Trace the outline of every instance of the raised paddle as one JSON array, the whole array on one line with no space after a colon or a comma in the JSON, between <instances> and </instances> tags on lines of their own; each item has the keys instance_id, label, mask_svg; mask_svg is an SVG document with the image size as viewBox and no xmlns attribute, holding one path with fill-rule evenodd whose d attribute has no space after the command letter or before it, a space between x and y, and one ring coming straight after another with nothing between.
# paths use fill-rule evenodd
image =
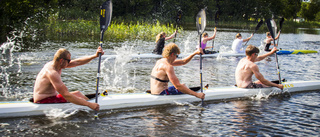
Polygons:
<instances>
[{"instance_id":1,"label":"raised paddle","mask_svg":"<svg viewBox=\"0 0 320 137\"><path fill-rule=\"evenodd\" d=\"M283 25L284 20L283 16L280 20L280 24L279 33L281 33L282 23ZM277 46L279 43L280 34L277 41Z\"/></svg>"},{"instance_id":2,"label":"raised paddle","mask_svg":"<svg viewBox=\"0 0 320 137\"><path fill-rule=\"evenodd\" d=\"M273 39L274 45L274 47L276 43L275 42L275 37L276 27L277 29L276 24L273 19L269 19L265 21L267 22L266 23L269 31ZM279 80L280 85L281 83L280 69L279 67L277 54L275 51L275 56L276 62L277 72Z\"/></svg>"},{"instance_id":3,"label":"raised paddle","mask_svg":"<svg viewBox=\"0 0 320 137\"><path fill-rule=\"evenodd\" d=\"M203 32L204 32L206 25L206 16L205 9L203 9L197 14L196 19L196 25L199 37L200 38L199 42L199 46L201 49L201 37ZM203 92L202 74L202 54L200 54L200 82L201 92ZM203 98L202 101L202 107L204 103L203 102Z\"/></svg>"},{"instance_id":4,"label":"raised paddle","mask_svg":"<svg viewBox=\"0 0 320 137\"><path fill-rule=\"evenodd\" d=\"M216 28L217 23L218 25L219 15L218 10L217 12L216 10L215 17L215 30ZM212 52L213 50L214 44L214 40L213 38L212 45Z\"/></svg>"},{"instance_id":5,"label":"raised paddle","mask_svg":"<svg viewBox=\"0 0 320 137\"><path fill-rule=\"evenodd\" d=\"M178 24L180 24L181 19L182 15L182 11L180 10L179 9L177 14L176 21L176 32L178 29ZM176 39L176 34L175 33L174 44Z\"/></svg>"},{"instance_id":6,"label":"raised paddle","mask_svg":"<svg viewBox=\"0 0 320 137\"><path fill-rule=\"evenodd\" d=\"M260 21L257 25L253 34L251 35L254 35L263 23L263 20L260 20ZM250 39L245 43L245 45L243 47L247 45L247 44Z\"/></svg>"},{"instance_id":7,"label":"raised paddle","mask_svg":"<svg viewBox=\"0 0 320 137\"><path fill-rule=\"evenodd\" d=\"M105 2L104 2L100 8L100 27L101 31L100 44L101 49L102 47L104 33L107 29L110 24L111 20L112 12L112 1L110 0ZM98 103L98 99L99 85L100 69L101 59L101 53L99 53L99 58L98 69L96 83L96 96L95 103ZM98 117L98 114L96 110L95 112L95 119L99 118Z\"/></svg>"}]
</instances>

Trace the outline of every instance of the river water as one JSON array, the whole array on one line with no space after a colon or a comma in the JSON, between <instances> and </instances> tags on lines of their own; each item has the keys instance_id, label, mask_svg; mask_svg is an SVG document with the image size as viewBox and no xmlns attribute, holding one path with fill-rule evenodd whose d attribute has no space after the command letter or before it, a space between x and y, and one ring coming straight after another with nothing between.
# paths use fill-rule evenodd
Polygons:
<instances>
[{"instance_id":1,"label":"river water","mask_svg":"<svg viewBox=\"0 0 320 137\"><path fill-rule=\"evenodd\" d=\"M93 112L75 109L68 112L53 111L44 116L0 119L0 136L7 136L320 136L320 94L319 90L310 92L298 93L289 95L267 96L248 99L240 99L216 101L205 101L205 107L199 107L200 102L190 103L184 102L177 104L140 108L100 111L98 120L93 120ZM33 84L37 74L46 62L52 60L55 51L60 48L66 48L71 51L72 59L83 56L93 54L98 46L98 42L72 42L48 41L42 43L40 48L24 52L15 52L9 51L18 47L14 43L2 43L1 70L1 94L0 101L9 101L26 100L32 96ZM132 59L127 55L138 53L150 53L154 47L155 43L151 41L141 41L137 40L116 43L108 42L104 43L105 54L118 54L117 58L103 58L101 71L103 76L100 83L100 91L108 90L109 94L118 93L141 93L149 88L149 76L156 59ZM320 62L319 53L314 54L294 55L278 55L279 63L282 77L289 81L306 80L320 80ZM217 58L203 58L203 83L213 87L235 85L234 70L241 57L219 57ZM98 63L97 59L88 64L74 68L63 70L62 78L70 91L78 90L84 93L95 93L95 84ZM297 33L282 33L279 42L279 46L284 49L307 49L320 51L320 30L298 29ZM176 73L181 82L189 86L199 86L199 63L199 59L194 59L184 66L175 67ZM252 30L228 29L218 28L214 49L223 52L229 51L236 33L241 32L244 38L249 37ZM185 31L177 36L176 42L181 49L182 53L191 53L198 44L199 39L196 31ZM272 56L267 59L257 63L261 72L267 80L277 80L275 58ZM266 34L257 33L248 43L259 47ZM210 37L213 31L208 31ZM213 43L209 42L209 46Z\"/></svg>"}]
</instances>

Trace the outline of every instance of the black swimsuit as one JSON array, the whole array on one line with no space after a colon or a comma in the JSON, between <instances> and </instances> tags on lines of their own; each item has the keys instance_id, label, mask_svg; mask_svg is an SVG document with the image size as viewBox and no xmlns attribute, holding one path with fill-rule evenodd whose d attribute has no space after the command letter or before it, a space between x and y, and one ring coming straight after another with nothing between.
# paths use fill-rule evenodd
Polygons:
<instances>
[{"instance_id":1,"label":"black swimsuit","mask_svg":"<svg viewBox=\"0 0 320 137\"><path fill-rule=\"evenodd\" d=\"M156 44L156 46L154 50L153 51L154 54L158 54L161 55L165 44L165 38L160 38Z\"/></svg>"},{"instance_id":2,"label":"black swimsuit","mask_svg":"<svg viewBox=\"0 0 320 137\"><path fill-rule=\"evenodd\" d=\"M264 50L267 51L271 51L269 48L271 44L272 43L267 43Z\"/></svg>"},{"instance_id":3,"label":"black swimsuit","mask_svg":"<svg viewBox=\"0 0 320 137\"><path fill-rule=\"evenodd\" d=\"M162 80L154 76L150 75L150 77L160 82L168 83L170 81L168 80Z\"/></svg>"}]
</instances>

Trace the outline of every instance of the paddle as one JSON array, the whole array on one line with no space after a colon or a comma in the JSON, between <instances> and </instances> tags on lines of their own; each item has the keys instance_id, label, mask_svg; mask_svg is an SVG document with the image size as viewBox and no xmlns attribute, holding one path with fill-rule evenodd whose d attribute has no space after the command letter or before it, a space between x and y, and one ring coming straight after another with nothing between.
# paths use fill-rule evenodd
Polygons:
<instances>
[{"instance_id":1,"label":"paddle","mask_svg":"<svg viewBox=\"0 0 320 137\"><path fill-rule=\"evenodd\" d=\"M180 24L180 22L182 15L182 11L180 10L179 9L177 14L176 21L176 30L178 30L178 24ZM174 44L176 39L176 34L175 33Z\"/></svg>"},{"instance_id":2,"label":"paddle","mask_svg":"<svg viewBox=\"0 0 320 137\"><path fill-rule=\"evenodd\" d=\"M282 33L281 32L282 25L284 21L284 20L283 16L280 20L280 26L279 33ZM279 35L277 42L277 46L279 43L280 34Z\"/></svg>"},{"instance_id":3,"label":"paddle","mask_svg":"<svg viewBox=\"0 0 320 137\"><path fill-rule=\"evenodd\" d=\"M274 47L276 43L275 42L275 36L274 32L276 32L276 24L273 19L268 19L266 22L268 29L273 39L274 45ZM276 62L277 72L279 80L280 85L281 83L280 69L279 67L277 54L275 51L275 56Z\"/></svg>"},{"instance_id":4,"label":"paddle","mask_svg":"<svg viewBox=\"0 0 320 137\"><path fill-rule=\"evenodd\" d=\"M251 35L254 35L263 23L263 20L260 20L260 21L257 25L253 34ZM245 43L246 44L242 47L245 47L250 39Z\"/></svg>"},{"instance_id":5,"label":"paddle","mask_svg":"<svg viewBox=\"0 0 320 137\"><path fill-rule=\"evenodd\" d=\"M100 44L101 49L102 47L104 33L107 29L110 24L111 20L112 12L112 1L110 0L105 2L104 2L100 8L100 27L101 31ZM96 83L96 96L95 103L98 103L98 99L99 85L100 69L101 59L101 53L99 53L99 58L98 69ZM99 118L98 117L97 111L95 111L95 119Z\"/></svg>"},{"instance_id":6,"label":"paddle","mask_svg":"<svg viewBox=\"0 0 320 137\"><path fill-rule=\"evenodd\" d=\"M203 32L204 32L206 25L206 16L205 9L203 9L197 14L196 19L196 25L199 37L200 37L199 44L200 49L201 47L201 37ZM200 54L200 82L201 92L203 92L202 74L202 54ZM202 107L203 105L203 98L202 100Z\"/></svg>"},{"instance_id":7,"label":"paddle","mask_svg":"<svg viewBox=\"0 0 320 137\"><path fill-rule=\"evenodd\" d=\"M216 30L216 26L218 23L219 15L218 11L216 11L215 16L215 28ZM214 44L214 40L213 38L212 47L212 52L213 50Z\"/></svg>"}]
</instances>

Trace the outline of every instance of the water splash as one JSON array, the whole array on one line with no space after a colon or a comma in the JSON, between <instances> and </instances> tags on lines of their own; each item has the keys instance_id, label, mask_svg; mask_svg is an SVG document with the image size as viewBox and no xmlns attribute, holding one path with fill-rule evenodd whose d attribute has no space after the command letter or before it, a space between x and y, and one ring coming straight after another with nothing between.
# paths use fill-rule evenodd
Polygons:
<instances>
[{"instance_id":1,"label":"water splash","mask_svg":"<svg viewBox=\"0 0 320 137\"><path fill-rule=\"evenodd\" d=\"M116 54L116 58L109 58L105 59L102 63L102 70L101 70L105 86L104 88L107 89L116 90L114 91L124 93L132 92L134 91L136 75L136 68L132 69L133 66L128 63L132 62L132 57L127 55L130 55L136 53L136 50L134 50L134 46L129 46L128 42L124 42L121 47L115 48L114 51ZM132 75L133 72L133 77Z\"/></svg>"}]
</instances>

